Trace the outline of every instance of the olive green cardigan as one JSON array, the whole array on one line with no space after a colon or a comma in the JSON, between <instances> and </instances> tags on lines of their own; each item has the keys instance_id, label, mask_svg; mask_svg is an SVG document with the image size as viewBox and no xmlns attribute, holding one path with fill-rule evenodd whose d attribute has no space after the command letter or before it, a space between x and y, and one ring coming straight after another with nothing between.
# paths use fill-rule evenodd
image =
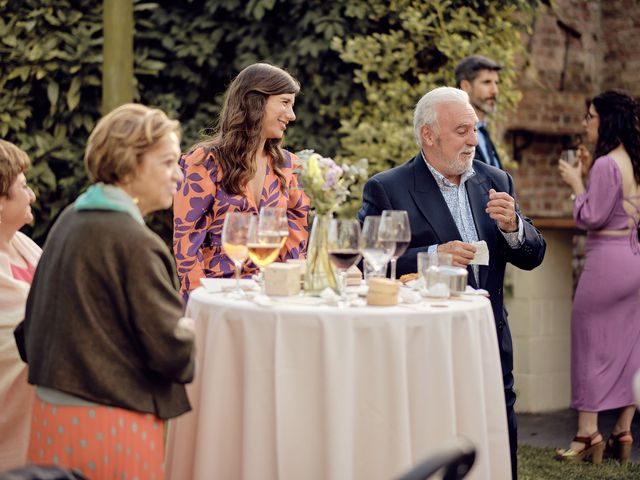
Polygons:
<instances>
[{"instance_id":1,"label":"olive green cardigan","mask_svg":"<svg viewBox=\"0 0 640 480\"><path fill-rule=\"evenodd\" d=\"M174 417L190 409L184 385L192 380L194 373L194 332L179 326L184 306L178 294L174 261L162 240L130 213L116 209L82 210L70 206L63 213L50 233L29 294L21 335L15 335L24 360L29 363L29 383L59 390L100 404L116 406L136 411L153 413L163 419Z\"/></svg>"}]
</instances>

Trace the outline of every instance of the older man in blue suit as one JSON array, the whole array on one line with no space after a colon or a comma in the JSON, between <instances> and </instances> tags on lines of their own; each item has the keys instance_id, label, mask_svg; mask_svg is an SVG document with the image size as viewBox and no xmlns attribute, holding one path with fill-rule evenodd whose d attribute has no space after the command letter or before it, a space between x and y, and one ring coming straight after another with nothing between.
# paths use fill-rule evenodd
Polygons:
<instances>
[{"instance_id":1,"label":"older man in blue suit","mask_svg":"<svg viewBox=\"0 0 640 480\"><path fill-rule=\"evenodd\" d=\"M486 289L489 293L496 324L501 361L507 411L513 478L517 478L516 471L517 429L514 408L512 340L503 303L503 280L507 262L529 271L542 263L546 246L542 236L529 219L522 215L516 202L513 181L508 173L473 159L477 143L477 117L465 91L449 87L439 87L424 95L417 105L414 114L414 133L421 150L417 156L402 165L374 176L365 184L362 207L357 215L362 222L367 215L378 215L385 209L406 210L409 216L412 234L410 246L404 255L398 259L397 269L399 275L417 271L416 263L417 252L434 251L452 253L454 264L469 268L469 282L473 287ZM470 265L477 249L472 242L486 240L490 255L489 266Z\"/></svg>"}]
</instances>

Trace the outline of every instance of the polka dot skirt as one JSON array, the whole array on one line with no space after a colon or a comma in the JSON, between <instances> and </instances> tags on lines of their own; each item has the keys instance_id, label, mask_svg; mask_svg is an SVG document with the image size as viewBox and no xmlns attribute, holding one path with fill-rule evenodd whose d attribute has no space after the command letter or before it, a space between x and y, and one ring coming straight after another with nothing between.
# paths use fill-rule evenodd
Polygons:
<instances>
[{"instance_id":1,"label":"polka dot skirt","mask_svg":"<svg viewBox=\"0 0 640 480\"><path fill-rule=\"evenodd\" d=\"M78 470L90 479L145 480L164 480L164 465L163 422L153 415L107 406L69 406L55 405L36 399L33 409L33 415L28 457L31 464L54 464Z\"/></svg>"}]
</instances>

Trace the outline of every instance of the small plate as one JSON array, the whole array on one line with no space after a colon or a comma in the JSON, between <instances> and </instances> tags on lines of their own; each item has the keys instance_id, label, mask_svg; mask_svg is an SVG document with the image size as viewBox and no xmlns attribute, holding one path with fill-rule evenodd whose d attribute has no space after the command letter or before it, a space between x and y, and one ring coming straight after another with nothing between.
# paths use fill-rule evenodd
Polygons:
<instances>
[{"instance_id":1,"label":"small plate","mask_svg":"<svg viewBox=\"0 0 640 480\"><path fill-rule=\"evenodd\" d=\"M218 292L233 290L236 285L236 280L229 278L201 278L200 281L205 290L211 293L220 293ZM253 279L241 279L239 283L242 290L253 290L259 287Z\"/></svg>"}]
</instances>

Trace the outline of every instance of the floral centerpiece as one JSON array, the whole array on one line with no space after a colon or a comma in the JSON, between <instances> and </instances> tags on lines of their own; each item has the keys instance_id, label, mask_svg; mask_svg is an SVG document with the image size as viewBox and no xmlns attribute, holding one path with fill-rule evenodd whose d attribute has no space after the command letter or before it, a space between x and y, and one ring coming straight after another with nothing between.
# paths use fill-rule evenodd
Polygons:
<instances>
[{"instance_id":1,"label":"floral centerpiece","mask_svg":"<svg viewBox=\"0 0 640 480\"><path fill-rule=\"evenodd\" d=\"M330 261L328 251L328 236L330 222L334 212L349 198L352 186L367 178L368 160L362 159L352 165L345 164L339 165L332 159L322 156L308 149L296 153L299 160L299 179L305 193L310 199L312 209L315 213L307 250L307 259L305 277L305 291L312 294L318 294L327 287L337 290L336 280Z\"/></svg>"}]
</instances>

